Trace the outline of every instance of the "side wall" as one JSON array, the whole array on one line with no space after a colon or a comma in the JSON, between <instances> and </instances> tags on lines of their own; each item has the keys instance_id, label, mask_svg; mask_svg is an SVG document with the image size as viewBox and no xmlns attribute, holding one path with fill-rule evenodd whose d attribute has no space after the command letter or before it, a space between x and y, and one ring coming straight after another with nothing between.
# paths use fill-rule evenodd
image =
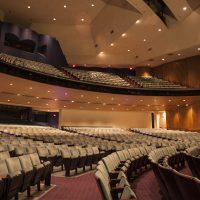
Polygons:
<instances>
[{"instance_id":1,"label":"side wall","mask_svg":"<svg viewBox=\"0 0 200 200\"><path fill-rule=\"evenodd\" d=\"M196 130L200 130L200 102L197 102L187 107L177 107L177 109L173 110L167 111L166 115L167 123L167 128L170 129L174 129L189 130L193 131Z\"/></svg>"},{"instance_id":2,"label":"side wall","mask_svg":"<svg viewBox=\"0 0 200 200\"><path fill-rule=\"evenodd\" d=\"M124 128L137 127L142 127L151 128L151 113L149 112L127 112L107 111L99 111L79 110L62 110L60 111L59 124L61 126L97 126L118 127Z\"/></svg>"}]
</instances>

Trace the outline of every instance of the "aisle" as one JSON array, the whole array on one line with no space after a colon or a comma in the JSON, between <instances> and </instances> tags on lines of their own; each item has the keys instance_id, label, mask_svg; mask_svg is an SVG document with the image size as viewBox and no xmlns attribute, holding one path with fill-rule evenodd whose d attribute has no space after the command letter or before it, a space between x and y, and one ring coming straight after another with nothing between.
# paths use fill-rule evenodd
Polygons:
<instances>
[{"instance_id":1,"label":"aisle","mask_svg":"<svg viewBox=\"0 0 200 200\"><path fill-rule=\"evenodd\" d=\"M94 172L92 172L76 177L69 177L71 178L64 177L60 177L52 176L52 184L56 185L56 187L54 188L40 199L41 200L101 200L101 195L97 186L96 181L94 176Z\"/></svg>"},{"instance_id":2,"label":"aisle","mask_svg":"<svg viewBox=\"0 0 200 200\"><path fill-rule=\"evenodd\" d=\"M138 200L161 200L162 198L161 194L159 192L159 186L155 176L152 170L150 170L142 175L137 179L133 182L131 186L135 193L136 193L137 199Z\"/></svg>"}]
</instances>

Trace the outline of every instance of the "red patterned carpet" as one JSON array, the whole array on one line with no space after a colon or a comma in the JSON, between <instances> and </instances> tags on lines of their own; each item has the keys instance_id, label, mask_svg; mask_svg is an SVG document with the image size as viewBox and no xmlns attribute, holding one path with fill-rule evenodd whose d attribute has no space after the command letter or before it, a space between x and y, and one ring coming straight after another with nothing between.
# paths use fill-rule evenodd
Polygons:
<instances>
[{"instance_id":1,"label":"red patterned carpet","mask_svg":"<svg viewBox=\"0 0 200 200\"><path fill-rule=\"evenodd\" d=\"M57 177L53 176L52 179L52 184L56 185L56 187L54 188L40 199L41 200L102 200L101 195L98 188L93 172L77 177L70 178L62 177Z\"/></svg>"},{"instance_id":2,"label":"red patterned carpet","mask_svg":"<svg viewBox=\"0 0 200 200\"><path fill-rule=\"evenodd\" d=\"M95 172L93 172L77 177L65 178L67 177L57 177L53 176L52 179L52 184L56 185L56 187L54 188L40 199L43 200L102 200L101 195L95 180L94 173ZM159 193L159 187L157 182L153 173L153 171L148 171L137 179L132 185L132 187L137 196L137 200L161 200L161 196Z\"/></svg>"}]
</instances>

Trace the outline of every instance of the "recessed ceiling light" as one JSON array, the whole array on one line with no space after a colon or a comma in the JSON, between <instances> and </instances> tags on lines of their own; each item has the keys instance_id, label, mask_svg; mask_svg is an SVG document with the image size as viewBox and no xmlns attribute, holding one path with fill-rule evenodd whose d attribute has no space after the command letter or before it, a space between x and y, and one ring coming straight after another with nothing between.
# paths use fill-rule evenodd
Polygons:
<instances>
[{"instance_id":1,"label":"recessed ceiling light","mask_svg":"<svg viewBox=\"0 0 200 200\"><path fill-rule=\"evenodd\" d=\"M114 110L114 108L111 109Z\"/></svg>"},{"instance_id":2,"label":"recessed ceiling light","mask_svg":"<svg viewBox=\"0 0 200 200\"><path fill-rule=\"evenodd\" d=\"M165 61L164 57L163 59L162 57L162 61Z\"/></svg>"},{"instance_id":3,"label":"recessed ceiling light","mask_svg":"<svg viewBox=\"0 0 200 200\"><path fill-rule=\"evenodd\" d=\"M74 103L73 99L71 102Z\"/></svg>"},{"instance_id":4,"label":"recessed ceiling light","mask_svg":"<svg viewBox=\"0 0 200 200\"><path fill-rule=\"evenodd\" d=\"M190 105L188 104L185 105L186 107Z\"/></svg>"},{"instance_id":5,"label":"recessed ceiling light","mask_svg":"<svg viewBox=\"0 0 200 200\"><path fill-rule=\"evenodd\" d=\"M171 102L173 100L170 99L167 101Z\"/></svg>"},{"instance_id":6,"label":"recessed ceiling light","mask_svg":"<svg viewBox=\"0 0 200 200\"><path fill-rule=\"evenodd\" d=\"M128 53L129 52L132 50L128 49Z\"/></svg>"},{"instance_id":7,"label":"recessed ceiling light","mask_svg":"<svg viewBox=\"0 0 200 200\"><path fill-rule=\"evenodd\" d=\"M88 102L89 105L91 102Z\"/></svg>"},{"instance_id":8,"label":"recessed ceiling light","mask_svg":"<svg viewBox=\"0 0 200 200\"><path fill-rule=\"evenodd\" d=\"M143 102L142 98L140 101Z\"/></svg>"},{"instance_id":9,"label":"recessed ceiling light","mask_svg":"<svg viewBox=\"0 0 200 200\"><path fill-rule=\"evenodd\" d=\"M128 69L132 70L134 68L131 67Z\"/></svg>"},{"instance_id":10,"label":"recessed ceiling light","mask_svg":"<svg viewBox=\"0 0 200 200\"><path fill-rule=\"evenodd\" d=\"M160 32L163 30L160 28L157 30Z\"/></svg>"},{"instance_id":11,"label":"recessed ceiling light","mask_svg":"<svg viewBox=\"0 0 200 200\"><path fill-rule=\"evenodd\" d=\"M113 101L114 99L112 96L111 100Z\"/></svg>"},{"instance_id":12,"label":"recessed ceiling light","mask_svg":"<svg viewBox=\"0 0 200 200\"><path fill-rule=\"evenodd\" d=\"M9 98L7 101L10 102Z\"/></svg>"},{"instance_id":13,"label":"recessed ceiling light","mask_svg":"<svg viewBox=\"0 0 200 200\"><path fill-rule=\"evenodd\" d=\"M181 56L181 54L179 53L176 55Z\"/></svg>"},{"instance_id":14,"label":"recessed ceiling light","mask_svg":"<svg viewBox=\"0 0 200 200\"><path fill-rule=\"evenodd\" d=\"M52 91L49 90L46 92L50 93Z\"/></svg>"},{"instance_id":15,"label":"recessed ceiling light","mask_svg":"<svg viewBox=\"0 0 200 200\"><path fill-rule=\"evenodd\" d=\"M187 9L186 5L184 8L183 6L183 11L186 11Z\"/></svg>"},{"instance_id":16,"label":"recessed ceiling light","mask_svg":"<svg viewBox=\"0 0 200 200\"><path fill-rule=\"evenodd\" d=\"M185 102L187 100L184 99L181 101Z\"/></svg>"},{"instance_id":17,"label":"recessed ceiling light","mask_svg":"<svg viewBox=\"0 0 200 200\"><path fill-rule=\"evenodd\" d=\"M181 106L179 105L178 103L177 107Z\"/></svg>"},{"instance_id":18,"label":"recessed ceiling light","mask_svg":"<svg viewBox=\"0 0 200 200\"><path fill-rule=\"evenodd\" d=\"M105 53L102 51L98 54L103 55Z\"/></svg>"},{"instance_id":19,"label":"recessed ceiling light","mask_svg":"<svg viewBox=\"0 0 200 200\"><path fill-rule=\"evenodd\" d=\"M96 5L92 4L91 3L91 7L94 7Z\"/></svg>"},{"instance_id":20,"label":"recessed ceiling light","mask_svg":"<svg viewBox=\"0 0 200 200\"><path fill-rule=\"evenodd\" d=\"M84 18L82 18L81 21L84 22Z\"/></svg>"},{"instance_id":21,"label":"recessed ceiling light","mask_svg":"<svg viewBox=\"0 0 200 200\"><path fill-rule=\"evenodd\" d=\"M11 86L13 86L13 83L8 84Z\"/></svg>"},{"instance_id":22,"label":"recessed ceiling light","mask_svg":"<svg viewBox=\"0 0 200 200\"><path fill-rule=\"evenodd\" d=\"M64 107L65 108L66 108L65 104Z\"/></svg>"},{"instance_id":23,"label":"recessed ceiling light","mask_svg":"<svg viewBox=\"0 0 200 200\"><path fill-rule=\"evenodd\" d=\"M128 34L124 33L120 36L125 37L126 37L126 35Z\"/></svg>"},{"instance_id":24,"label":"recessed ceiling light","mask_svg":"<svg viewBox=\"0 0 200 200\"><path fill-rule=\"evenodd\" d=\"M150 107L149 103L147 106Z\"/></svg>"},{"instance_id":25,"label":"recessed ceiling light","mask_svg":"<svg viewBox=\"0 0 200 200\"><path fill-rule=\"evenodd\" d=\"M66 6L68 5L64 5L64 8L68 7Z\"/></svg>"},{"instance_id":26,"label":"recessed ceiling light","mask_svg":"<svg viewBox=\"0 0 200 200\"><path fill-rule=\"evenodd\" d=\"M135 23L138 24L142 21L138 19Z\"/></svg>"},{"instance_id":27,"label":"recessed ceiling light","mask_svg":"<svg viewBox=\"0 0 200 200\"><path fill-rule=\"evenodd\" d=\"M150 64L147 64L147 66L150 66Z\"/></svg>"},{"instance_id":28,"label":"recessed ceiling light","mask_svg":"<svg viewBox=\"0 0 200 200\"><path fill-rule=\"evenodd\" d=\"M96 108L96 110L99 110L99 108Z\"/></svg>"},{"instance_id":29,"label":"recessed ceiling light","mask_svg":"<svg viewBox=\"0 0 200 200\"><path fill-rule=\"evenodd\" d=\"M121 106L121 104L118 104L118 106Z\"/></svg>"},{"instance_id":30,"label":"recessed ceiling light","mask_svg":"<svg viewBox=\"0 0 200 200\"><path fill-rule=\"evenodd\" d=\"M39 99L39 97L36 97L36 99Z\"/></svg>"},{"instance_id":31,"label":"recessed ceiling light","mask_svg":"<svg viewBox=\"0 0 200 200\"><path fill-rule=\"evenodd\" d=\"M82 98L85 96L82 94L81 97Z\"/></svg>"},{"instance_id":32,"label":"recessed ceiling light","mask_svg":"<svg viewBox=\"0 0 200 200\"><path fill-rule=\"evenodd\" d=\"M53 21L56 21L56 18L53 18Z\"/></svg>"},{"instance_id":33,"label":"recessed ceiling light","mask_svg":"<svg viewBox=\"0 0 200 200\"><path fill-rule=\"evenodd\" d=\"M57 101L59 99L54 99L54 101Z\"/></svg>"},{"instance_id":34,"label":"recessed ceiling light","mask_svg":"<svg viewBox=\"0 0 200 200\"><path fill-rule=\"evenodd\" d=\"M106 103L103 103L103 106L106 106Z\"/></svg>"},{"instance_id":35,"label":"recessed ceiling light","mask_svg":"<svg viewBox=\"0 0 200 200\"><path fill-rule=\"evenodd\" d=\"M30 104L29 100L27 103L28 104Z\"/></svg>"},{"instance_id":36,"label":"recessed ceiling light","mask_svg":"<svg viewBox=\"0 0 200 200\"><path fill-rule=\"evenodd\" d=\"M17 96L22 96L19 94L17 94Z\"/></svg>"},{"instance_id":37,"label":"recessed ceiling light","mask_svg":"<svg viewBox=\"0 0 200 200\"><path fill-rule=\"evenodd\" d=\"M200 51L200 47L196 49L198 50L199 51Z\"/></svg>"},{"instance_id":38,"label":"recessed ceiling light","mask_svg":"<svg viewBox=\"0 0 200 200\"><path fill-rule=\"evenodd\" d=\"M65 96L69 95L67 94L69 93L65 92Z\"/></svg>"},{"instance_id":39,"label":"recessed ceiling light","mask_svg":"<svg viewBox=\"0 0 200 200\"><path fill-rule=\"evenodd\" d=\"M164 105L163 103L162 107L166 106Z\"/></svg>"},{"instance_id":40,"label":"recessed ceiling light","mask_svg":"<svg viewBox=\"0 0 200 200\"><path fill-rule=\"evenodd\" d=\"M128 110L130 109L126 108L127 111L130 111Z\"/></svg>"},{"instance_id":41,"label":"recessed ceiling light","mask_svg":"<svg viewBox=\"0 0 200 200\"><path fill-rule=\"evenodd\" d=\"M31 90L34 88L30 87L28 88Z\"/></svg>"},{"instance_id":42,"label":"recessed ceiling light","mask_svg":"<svg viewBox=\"0 0 200 200\"><path fill-rule=\"evenodd\" d=\"M46 104L47 107L49 104Z\"/></svg>"},{"instance_id":43,"label":"recessed ceiling light","mask_svg":"<svg viewBox=\"0 0 200 200\"><path fill-rule=\"evenodd\" d=\"M28 6L28 9L30 9L30 6Z\"/></svg>"},{"instance_id":44,"label":"recessed ceiling light","mask_svg":"<svg viewBox=\"0 0 200 200\"><path fill-rule=\"evenodd\" d=\"M114 46L114 43L111 43L110 46Z\"/></svg>"},{"instance_id":45,"label":"recessed ceiling light","mask_svg":"<svg viewBox=\"0 0 200 200\"><path fill-rule=\"evenodd\" d=\"M144 42L146 42L146 39L143 39Z\"/></svg>"},{"instance_id":46,"label":"recessed ceiling light","mask_svg":"<svg viewBox=\"0 0 200 200\"><path fill-rule=\"evenodd\" d=\"M98 95L96 98L97 99L99 99Z\"/></svg>"}]
</instances>

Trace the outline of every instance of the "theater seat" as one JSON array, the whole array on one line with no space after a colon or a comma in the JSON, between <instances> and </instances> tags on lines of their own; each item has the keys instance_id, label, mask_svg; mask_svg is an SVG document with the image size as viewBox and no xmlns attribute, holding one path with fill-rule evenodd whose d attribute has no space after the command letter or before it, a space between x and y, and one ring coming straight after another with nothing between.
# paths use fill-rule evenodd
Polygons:
<instances>
[{"instance_id":1,"label":"theater seat","mask_svg":"<svg viewBox=\"0 0 200 200\"><path fill-rule=\"evenodd\" d=\"M122 199L120 200L131 199L136 199L136 197L134 193L130 188L129 186L125 186L121 188L122 187L111 188L108 181L107 180L102 173L98 170L95 174L95 177L97 181L98 186L101 192L103 199L110 200L115 200Z\"/></svg>"},{"instance_id":2,"label":"theater seat","mask_svg":"<svg viewBox=\"0 0 200 200\"><path fill-rule=\"evenodd\" d=\"M40 171L40 167L41 169L43 165L44 169L41 179L41 180L45 180L45 185L50 186L51 182L51 169L52 167L50 162L48 161L41 163L41 162L37 153L32 153L34 154L30 154L30 158L33 166Z\"/></svg>"},{"instance_id":3,"label":"theater seat","mask_svg":"<svg viewBox=\"0 0 200 200\"><path fill-rule=\"evenodd\" d=\"M39 192L40 188L40 182L42 179L42 177L44 173L44 166L42 164L36 165L38 166L33 166L32 161L31 163L31 159L29 155L23 155L25 156L20 156L19 159L23 170L25 171L30 170L28 171L33 171L33 177L31 182L31 186L33 186L37 184L38 190Z\"/></svg>"},{"instance_id":4,"label":"theater seat","mask_svg":"<svg viewBox=\"0 0 200 200\"><path fill-rule=\"evenodd\" d=\"M23 192L27 190L27 196L30 196L30 188L32 180L33 180L34 172L33 170L26 168L27 169L22 169L19 158L15 157L16 158L10 158L6 159L6 163L8 168L9 173L15 173L22 172L23 177L23 181L20 189L20 192Z\"/></svg>"},{"instance_id":5,"label":"theater seat","mask_svg":"<svg viewBox=\"0 0 200 200\"><path fill-rule=\"evenodd\" d=\"M4 200L10 199L14 197L17 199L18 197L18 193L20 190L21 186L23 182L23 176L21 172L20 171L16 171L11 173L9 173L6 162L5 160L1 160L0 163L0 169L1 185L4 189L5 190L0 190L1 197L0 199Z\"/></svg>"}]
</instances>

